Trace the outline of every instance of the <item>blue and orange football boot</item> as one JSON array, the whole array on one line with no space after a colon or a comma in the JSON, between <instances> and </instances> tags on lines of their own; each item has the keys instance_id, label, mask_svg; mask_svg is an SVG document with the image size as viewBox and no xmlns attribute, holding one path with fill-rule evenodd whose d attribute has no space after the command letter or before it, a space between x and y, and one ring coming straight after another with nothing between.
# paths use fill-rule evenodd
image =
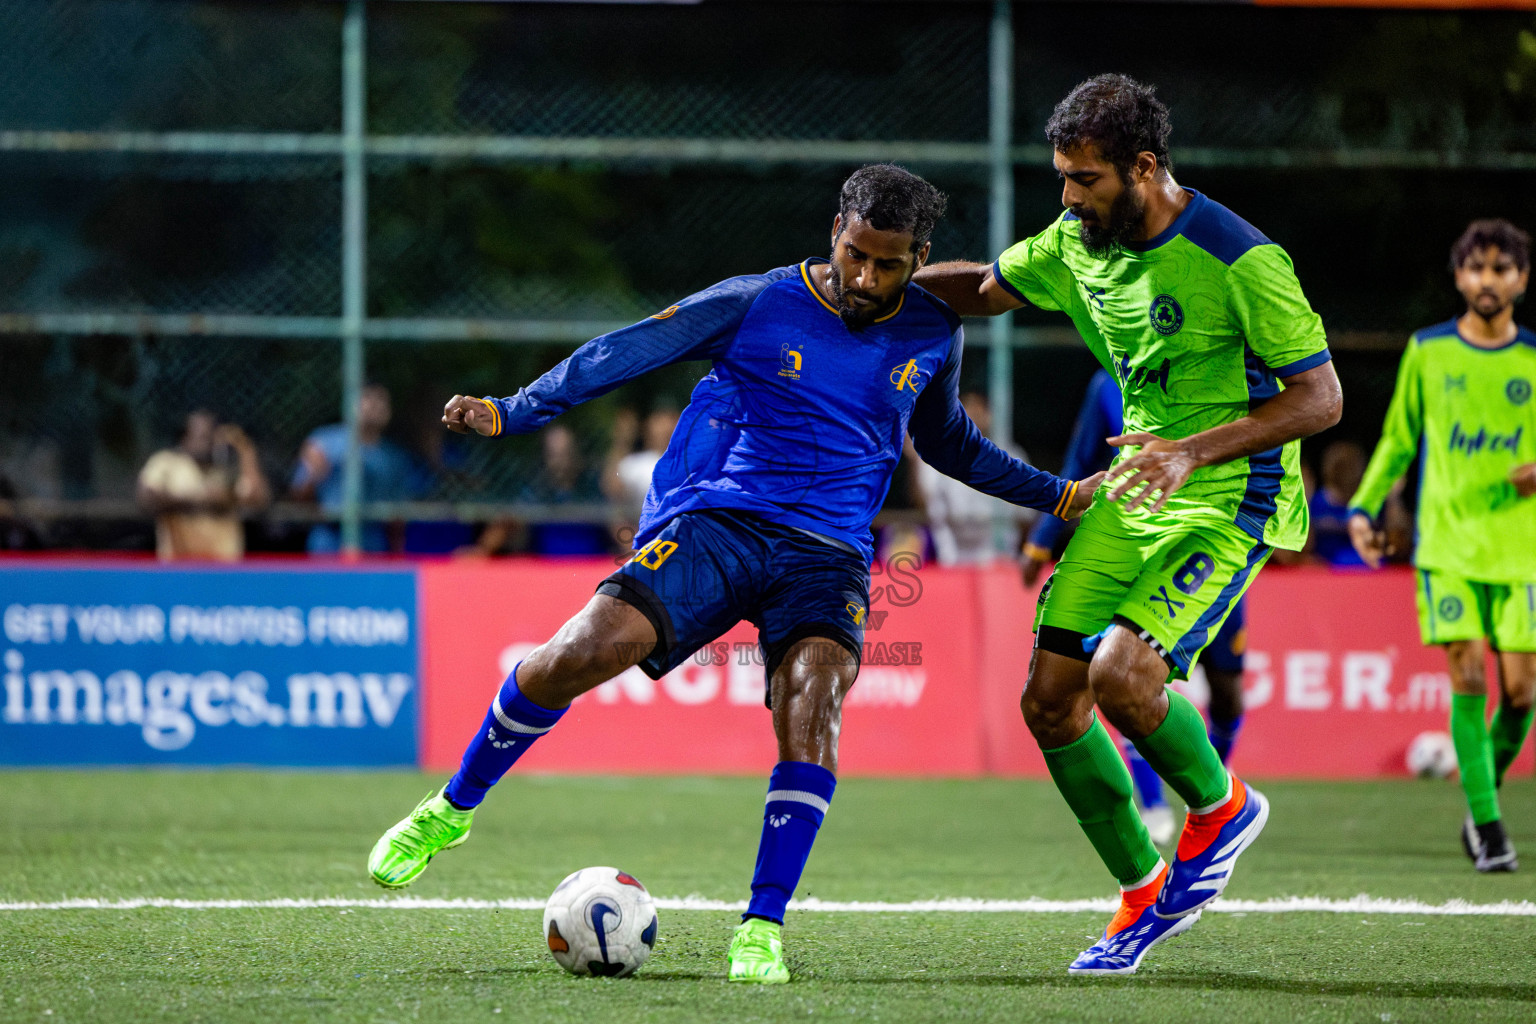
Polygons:
<instances>
[{"instance_id":1,"label":"blue and orange football boot","mask_svg":"<svg viewBox=\"0 0 1536 1024\"><path fill-rule=\"evenodd\" d=\"M1144 957L1153 947L1186 931L1197 922L1199 913L1171 920L1158 916L1154 911L1156 899L1168 875L1168 867L1160 862L1159 870L1151 880L1131 890L1122 890L1121 905L1098 942L1078 956L1067 968L1070 975L1119 975L1135 973Z\"/></svg>"},{"instance_id":2,"label":"blue and orange football boot","mask_svg":"<svg viewBox=\"0 0 1536 1024\"><path fill-rule=\"evenodd\" d=\"M1230 775L1231 798L1207 813L1190 813L1187 818L1167 880L1155 904L1155 913L1163 919L1177 919L1195 913L1220 895L1232 876L1237 858L1257 837L1267 822L1270 804L1259 791L1247 786L1234 775Z\"/></svg>"}]
</instances>

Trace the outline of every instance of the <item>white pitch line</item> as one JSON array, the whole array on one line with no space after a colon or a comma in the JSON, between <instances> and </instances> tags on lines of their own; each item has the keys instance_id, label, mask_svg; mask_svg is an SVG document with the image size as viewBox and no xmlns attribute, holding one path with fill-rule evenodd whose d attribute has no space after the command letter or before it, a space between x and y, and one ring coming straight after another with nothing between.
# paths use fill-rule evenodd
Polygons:
<instances>
[{"instance_id":1,"label":"white pitch line","mask_svg":"<svg viewBox=\"0 0 1536 1024\"><path fill-rule=\"evenodd\" d=\"M295 898L256 900L199 900L163 898L107 899L72 899L49 902L0 902L0 912L83 910L120 911L147 909L222 910L265 909L502 910L541 910L545 902L537 899L476 900L400 897L391 899ZM1352 898L1290 897L1257 901L1220 899L1207 909L1217 912L1242 913L1319 913L1446 916L1536 916L1536 904L1528 901L1476 904L1454 899L1437 905L1418 901L1375 898L1363 894ZM1113 899L1053 900L1038 899L1014 900L946 899L906 902L840 902L813 898L790 903L790 910L835 913L1110 913L1119 905ZM691 896L655 899L659 909L683 911L743 911L746 901L723 901Z\"/></svg>"}]
</instances>

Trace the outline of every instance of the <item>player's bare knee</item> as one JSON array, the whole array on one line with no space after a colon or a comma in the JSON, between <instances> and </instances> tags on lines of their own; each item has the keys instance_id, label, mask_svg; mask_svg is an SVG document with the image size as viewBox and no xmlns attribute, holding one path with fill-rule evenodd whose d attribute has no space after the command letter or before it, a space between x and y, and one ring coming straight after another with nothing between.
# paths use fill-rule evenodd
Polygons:
<instances>
[{"instance_id":1,"label":"player's bare knee","mask_svg":"<svg viewBox=\"0 0 1536 1024\"><path fill-rule=\"evenodd\" d=\"M812 638L797 644L787 655L775 673L772 683L775 726L786 742L795 743L797 737L820 748L835 743L840 724L842 702L855 677L857 666L851 654L835 641Z\"/></svg>"},{"instance_id":2,"label":"player's bare knee","mask_svg":"<svg viewBox=\"0 0 1536 1024\"><path fill-rule=\"evenodd\" d=\"M1092 722L1093 692L1087 682L1087 664L1050 653L1042 655L1038 648L1032 657L1030 671L1020 701L1020 709L1027 726L1039 745L1046 750L1062 746L1080 737Z\"/></svg>"},{"instance_id":3,"label":"player's bare knee","mask_svg":"<svg viewBox=\"0 0 1536 1024\"><path fill-rule=\"evenodd\" d=\"M1155 730L1167 713L1163 689L1169 673L1167 663L1146 643L1126 629L1118 626L1111 629L1097 650L1089 667L1089 681L1102 714L1123 733L1138 738Z\"/></svg>"},{"instance_id":4,"label":"player's bare knee","mask_svg":"<svg viewBox=\"0 0 1536 1024\"><path fill-rule=\"evenodd\" d=\"M1484 661L1484 651L1481 642L1462 641L1445 644L1447 659L1453 692L1462 695L1486 695L1487 683Z\"/></svg>"},{"instance_id":5,"label":"player's bare knee","mask_svg":"<svg viewBox=\"0 0 1536 1024\"><path fill-rule=\"evenodd\" d=\"M1536 654L1524 653L1500 652L1499 667L1501 682L1501 700L1511 711L1522 714L1528 712L1536 701Z\"/></svg>"},{"instance_id":6,"label":"player's bare knee","mask_svg":"<svg viewBox=\"0 0 1536 1024\"><path fill-rule=\"evenodd\" d=\"M797 645L786 657L774 680L774 701L776 706L781 699L819 717L839 714L844 697L853 680L857 664L846 649L832 641L808 641Z\"/></svg>"},{"instance_id":7,"label":"player's bare knee","mask_svg":"<svg viewBox=\"0 0 1536 1024\"><path fill-rule=\"evenodd\" d=\"M1092 695L1086 690L1078 692L1046 692L1044 687L1027 685L1021 700L1021 709L1027 726L1038 743L1044 750L1064 746L1082 736L1092 724Z\"/></svg>"}]
</instances>

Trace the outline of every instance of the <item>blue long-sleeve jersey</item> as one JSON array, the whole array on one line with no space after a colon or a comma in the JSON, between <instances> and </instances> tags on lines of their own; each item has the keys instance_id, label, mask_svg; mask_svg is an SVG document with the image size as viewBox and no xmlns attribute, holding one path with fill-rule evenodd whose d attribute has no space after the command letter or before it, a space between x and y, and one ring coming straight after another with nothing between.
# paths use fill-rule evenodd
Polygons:
<instances>
[{"instance_id":1,"label":"blue long-sleeve jersey","mask_svg":"<svg viewBox=\"0 0 1536 1024\"><path fill-rule=\"evenodd\" d=\"M696 387L653 474L634 545L644 545L678 514L705 509L736 509L846 542L872 558L871 522L884 500L908 431L922 459L942 472L1005 500L1050 512L1063 512L1071 503L1075 484L1029 466L990 443L965 413L957 395L964 335L958 316L918 285L908 285L895 311L860 330L850 330L810 282L813 260L761 274L728 279L629 327L593 339L532 384L507 399L486 398L499 414L497 433L531 433L566 410L656 368L681 360L710 359L713 365Z\"/></svg>"},{"instance_id":2,"label":"blue long-sleeve jersey","mask_svg":"<svg viewBox=\"0 0 1536 1024\"><path fill-rule=\"evenodd\" d=\"M1074 479L1080 479L1108 467L1113 459L1116 449L1106 443L1106 438L1120 434L1123 429L1123 398L1114 376L1100 368L1090 380L1085 398L1079 412L1063 464L1062 476ZM1048 550L1054 547L1065 524L1063 520L1053 515L1040 516L1028 540L1029 544Z\"/></svg>"}]
</instances>

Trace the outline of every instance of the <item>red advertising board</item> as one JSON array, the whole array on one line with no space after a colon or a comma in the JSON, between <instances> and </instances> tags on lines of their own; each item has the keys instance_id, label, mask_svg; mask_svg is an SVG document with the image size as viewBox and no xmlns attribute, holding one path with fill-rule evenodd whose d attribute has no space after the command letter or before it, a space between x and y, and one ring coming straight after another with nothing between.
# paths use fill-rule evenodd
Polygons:
<instances>
[{"instance_id":1,"label":"red advertising board","mask_svg":"<svg viewBox=\"0 0 1536 1024\"><path fill-rule=\"evenodd\" d=\"M1418 644L1411 572L1400 570L1376 574L1271 568L1253 585L1249 609L1248 714L1233 766L1257 777L1365 777L1402 774L1405 749L1419 731L1445 729L1449 689L1442 653ZM863 669L846 708L840 746L843 773L862 775L1043 775L1045 767L1017 709L1027 669L1035 595L1024 591L1012 566L984 570L931 568L874 575ZM522 766L547 772L762 773L776 758L755 631L743 623L710 650L657 682L635 669L580 699L560 726L532 749ZM441 563L421 567L424 697L421 751L425 768L451 770L505 673L584 604L613 563L581 560ZM1182 687L1200 704L1204 690L1199 676ZM1530 771L1529 750L1517 771Z\"/></svg>"},{"instance_id":2,"label":"red advertising board","mask_svg":"<svg viewBox=\"0 0 1536 1024\"><path fill-rule=\"evenodd\" d=\"M842 770L854 774L977 775L984 770L978 686L981 643L973 574L925 571L919 578L877 574L872 581L864 666L845 708L840 747ZM588 772L762 772L777 759L770 717L764 705L764 673L753 627L742 623L716 645L656 682L636 668L579 699L558 728L533 748L524 763L532 770ZM611 562L580 560L555 562L447 563L422 567L421 593L426 636L423 664L427 692L421 747L424 767L451 769L482 718L498 683L520 658L549 637L589 599L598 582L614 568Z\"/></svg>"}]
</instances>

